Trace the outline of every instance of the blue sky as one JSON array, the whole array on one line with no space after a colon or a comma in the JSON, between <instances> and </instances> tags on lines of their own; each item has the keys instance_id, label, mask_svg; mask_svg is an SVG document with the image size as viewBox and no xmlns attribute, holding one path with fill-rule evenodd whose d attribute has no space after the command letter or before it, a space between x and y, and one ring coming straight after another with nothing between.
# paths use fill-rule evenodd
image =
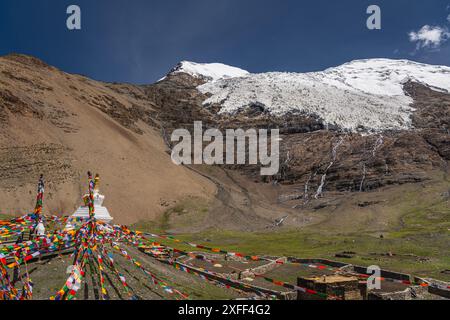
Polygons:
<instances>
[{"instance_id":1,"label":"blue sky","mask_svg":"<svg viewBox=\"0 0 450 320\"><path fill-rule=\"evenodd\" d=\"M311 1L295 0L72 0L2 0L0 4L0 55L16 52L33 55L67 72L83 74L95 79L114 82L150 83L160 78L181 59L199 62L220 62L240 67L252 72L279 71L301 72L319 70L355 59L380 57L393 58L404 58L428 63L450 65L450 22L446 20L450 13L450 0L317 0ZM69 31L66 27L66 8L72 4L80 5L82 13L82 31ZM382 29L370 31L366 27L366 8L372 4L380 5L382 12ZM426 42L427 37L438 35L440 41Z\"/></svg>"}]
</instances>

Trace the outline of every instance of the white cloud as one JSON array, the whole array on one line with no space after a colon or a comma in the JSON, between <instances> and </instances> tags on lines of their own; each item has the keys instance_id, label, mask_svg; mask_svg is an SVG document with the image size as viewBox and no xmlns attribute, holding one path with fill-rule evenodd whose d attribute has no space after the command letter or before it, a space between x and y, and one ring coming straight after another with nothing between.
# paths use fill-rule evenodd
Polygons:
<instances>
[{"instance_id":1,"label":"white cloud","mask_svg":"<svg viewBox=\"0 0 450 320\"><path fill-rule=\"evenodd\" d=\"M409 38L411 42L415 42L417 46L417 49L428 48L437 49L450 38L450 33L446 27L434 26L425 25L419 30L417 32L413 31L409 33Z\"/></svg>"},{"instance_id":2,"label":"white cloud","mask_svg":"<svg viewBox=\"0 0 450 320\"><path fill-rule=\"evenodd\" d=\"M450 13L447 18L447 20L450 24Z\"/></svg>"}]
</instances>

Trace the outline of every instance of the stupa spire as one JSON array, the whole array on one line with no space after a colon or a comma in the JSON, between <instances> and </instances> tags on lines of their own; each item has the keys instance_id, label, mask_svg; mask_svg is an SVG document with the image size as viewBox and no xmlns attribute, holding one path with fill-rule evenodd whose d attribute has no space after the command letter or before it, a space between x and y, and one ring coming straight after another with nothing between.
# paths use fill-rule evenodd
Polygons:
<instances>
[{"instance_id":1,"label":"stupa spire","mask_svg":"<svg viewBox=\"0 0 450 320\"><path fill-rule=\"evenodd\" d=\"M107 208L103 206L103 204L105 197L104 195L100 194L99 190L100 180L100 176L97 174L94 179L91 172L89 170L88 175L88 193L83 196L83 205L78 208L72 216L72 217L77 218L81 218L86 220L95 218L97 221L101 221L106 223L110 223L113 219L110 214ZM72 227L69 223L68 228Z\"/></svg>"}]
</instances>

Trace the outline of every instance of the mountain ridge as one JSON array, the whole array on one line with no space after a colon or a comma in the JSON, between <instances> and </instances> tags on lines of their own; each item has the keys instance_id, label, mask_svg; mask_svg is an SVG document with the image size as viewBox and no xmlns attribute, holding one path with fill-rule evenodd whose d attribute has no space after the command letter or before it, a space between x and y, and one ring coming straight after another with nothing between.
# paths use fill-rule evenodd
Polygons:
<instances>
[{"instance_id":1,"label":"mountain ridge","mask_svg":"<svg viewBox=\"0 0 450 320\"><path fill-rule=\"evenodd\" d=\"M273 72L252 74L242 73L236 76L229 74L211 79L210 74L215 64L203 64L205 83L198 86L199 91L209 96L203 103L205 107L215 105L221 107L219 112L233 114L243 109L256 105L274 115L281 115L292 112L302 112L317 116L327 125L333 125L349 131L371 131L375 132L407 129L411 127L412 104L413 100L404 92L403 85L410 81L420 83L436 90L448 93L450 89L450 67L428 65L407 60L377 59L353 60L340 66L317 72L299 73ZM168 74L185 73L198 77L203 68L198 68L192 73L189 67L191 62L181 62L176 71ZM188 65L185 69L182 64Z\"/></svg>"},{"instance_id":2,"label":"mountain ridge","mask_svg":"<svg viewBox=\"0 0 450 320\"><path fill-rule=\"evenodd\" d=\"M446 172L448 157L446 144L450 144L449 134L450 120L449 94L418 82L411 81L412 77L401 77L399 84L402 91L400 99L407 102L407 106L394 106L405 114L403 121L409 125L380 127L384 130L371 130L371 117L367 118L364 101L356 101L355 110L360 105L363 111L342 114L343 121L354 116L361 126L350 126L353 130L328 122L315 112L293 112L289 109L287 113L270 113L266 105L256 98L252 103L234 104L227 91L214 101L210 101L215 89L219 91L232 87L249 95L258 95L257 86L250 81L254 77L264 78L267 74L259 74L213 81L201 80L188 74L170 74L165 80L150 87L149 90L156 99L165 104L166 112L171 115L164 120L168 138L173 129L181 127L191 130L193 121L203 120L205 127L213 127L221 129L232 128L279 128L283 139L281 146L281 173L267 180L272 182L293 185L297 190L288 195L280 195L280 199L290 198L298 200L291 205L303 207L306 198L306 203L324 196L323 192L361 192L379 189L388 185L423 182L427 180L430 171L435 170ZM261 180L257 175L257 168L245 166L236 169L252 179ZM388 107L383 118L378 118L376 123L382 124L398 120ZM263 94L272 95L275 87L267 86L259 89ZM225 102L231 100L232 112L223 112ZM330 101L329 90L323 90L323 102ZM425 65L402 60L401 64L423 66ZM377 104L370 107L377 112ZM335 108L343 108L342 104L337 104ZM240 85L248 80L248 86ZM351 94L351 99L360 96ZM308 99L293 99L301 102ZM333 162L332 154L336 154L336 158ZM441 66L429 66L434 69ZM377 99L387 98L383 96Z\"/></svg>"},{"instance_id":3,"label":"mountain ridge","mask_svg":"<svg viewBox=\"0 0 450 320\"><path fill-rule=\"evenodd\" d=\"M23 196L34 192L36 177L43 172L48 180L48 211L69 213L79 205L79 198L85 191L84 171L99 171L106 182L102 190L107 196L105 204L119 223L133 223L141 220L168 221L186 232L217 228L248 231L263 230L274 221L289 214L285 224L292 227L317 222L313 213L330 208L329 202L339 202L346 198L359 199L375 190L400 189L406 184L417 185L431 181L437 176L447 175L450 156L450 95L411 80L401 85L411 104L408 116L411 127L383 131L345 130L340 126L328 123L315 113L291 112L284 114L270 114L264 104L255 103L232 113L222 112L223 106L219 103L204 104L213 95L198 89L203 86L251 79L254 75L213 81L183 72L170 73L161 81L148 85L138 85L100 82L78 75L72 75L56 69L35 58L19 55L0 59L0 166L2 211L7 212L23 212L32 208L34 199ZM171 135L175 129L192 130L194 121L202 121L205 128L231 129L278 128L282 136L280 147L280 173L271 177L260 177L260 166L224 166L203 168L176 167L170 161ZM168 216L167 210L183 207L185 203L201 204L200 214L190 207Z\"/></svg>"}]
</instances>

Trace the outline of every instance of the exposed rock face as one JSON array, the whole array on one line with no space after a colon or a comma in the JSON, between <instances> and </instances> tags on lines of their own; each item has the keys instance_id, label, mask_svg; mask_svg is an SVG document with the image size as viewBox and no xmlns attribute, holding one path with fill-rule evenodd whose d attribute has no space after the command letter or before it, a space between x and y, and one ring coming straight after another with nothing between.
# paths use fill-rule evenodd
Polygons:
<instances>
[{"instance_id":1,"label":"exposed rock face","mask_svg":"<svg viewBox=\"0 0 450 320\"><path fill-rule=\"evenodd\" d=\"M11 190L18 187L22 187L28 184L36 184L35 177L44 174L49 181L58 181L62 182L69 181L75 178L72 169L72 160L70 156L71 150L62 145L52 144L43 144L31 145L19 147L4 147L0 148L0 175L2 178L0 182L0 187L6 190Z\"/></svg>"},{"instance_id":2,"label":"exposed rock face","mask_svg":"<svg viewBox=\"0 0 450 320\"><path fill-rule=\"evenodd\" d=\"M281 169L278 175L270 179L259 177L259 168L242 166L233 167L255 180L270 181L296 186L299 191L297 198L306 200L323 196L324 192L332 191L347 192L360 192L373 190L388 185L420 182L427 179L427 172L435 169L446 170L449 158L450 138L449 130L450 122L450 94L436 91L422 84L410 81L404 84L404 92L414 100L412 120L413 128L409 130L394 130L369 134L361 134L353 132L345 132L338 127L324 124L317 116L291 112L282 116L275 116L265 111L263 106L255 104L232 114L220 113L221 108L220 104L202 105L209 95L200 92L197 87L206 81L185 73L170 74L162 82L146 87L146 92L155 104L167 142L172 131L177 128L192 129L193 121L203 121L205 127L226 128L279 128L283 139L281 145Z\"/></svg>"}]
</instances>

